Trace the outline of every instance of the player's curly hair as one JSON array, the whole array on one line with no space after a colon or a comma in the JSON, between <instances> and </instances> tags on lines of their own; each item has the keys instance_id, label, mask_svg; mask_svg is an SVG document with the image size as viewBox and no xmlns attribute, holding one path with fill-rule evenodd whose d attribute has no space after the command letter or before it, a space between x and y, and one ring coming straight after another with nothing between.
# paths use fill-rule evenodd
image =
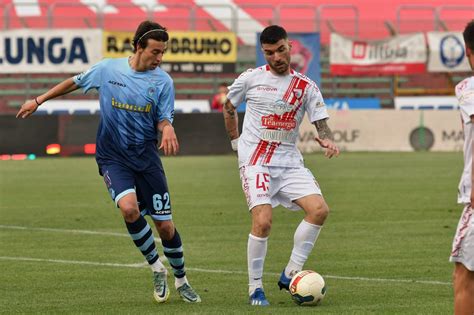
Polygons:
<instances>
[{"instance_id":1,"label":"player's curly hair","mask_svg":"<svg viewBox=\"0 0 474 315\"><path fill-rule=\"evenodd\" d=\"M468 48L474 51L474 20L471 20L466 26L463 33L464 42Z\"/></svg>"},{"instance_id":2,"label":"player's curly hair","mask_svg":"<svg viewBox=\"0 0 474 315\"><path fill-rule=\"evenodd\" d=\"M260 43L263 44L274 44L278 42L279 40L283 39L287 39L288 37L286 30L282 27L278 25L272 25L265 28L260 35Z\"/></svg>"},{"instance_id":3,"label":"player's curly hair","mask_svg":"<svg viewBox=\"0 0 474 315\"><path fill-rule=\"evenodd\" d=\"M155 22L149 21L144 21L138 26L133 39L133 51L136 52L138 47L146 48L148 39L153 39L157 41L167 42L169 40L169 36L166 28L159 24Z\"/></svg>"}]
</instances>

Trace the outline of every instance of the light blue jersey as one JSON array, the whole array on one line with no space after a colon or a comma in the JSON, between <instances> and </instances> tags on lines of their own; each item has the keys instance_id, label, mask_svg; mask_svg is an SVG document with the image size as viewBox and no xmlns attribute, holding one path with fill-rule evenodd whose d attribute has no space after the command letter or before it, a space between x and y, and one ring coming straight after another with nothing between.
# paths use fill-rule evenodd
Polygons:
<instances>
[{"instance_id":1,"label":"light blue jersey","mask_svg":"<svg viewBox=\"0 0 474 315\"><path fill-rule=\"evenodd\" d=\"M147 168L147 159L143 154L148 150L152 150L151 154L156 155L157 125L159 121L167 120L172 124L174 116L174 91L173 82L170 76L159 68L142 72L136 72L129 66L128 58L119 58L115 59L105 59L95 65L85 72L74 76L74 82L86 92L95 87L99 92L101 118L97 136L97 143L96 158L99 164L109 161L114 161L124 163L137 170Z\"/></svg>"}]
</instances>

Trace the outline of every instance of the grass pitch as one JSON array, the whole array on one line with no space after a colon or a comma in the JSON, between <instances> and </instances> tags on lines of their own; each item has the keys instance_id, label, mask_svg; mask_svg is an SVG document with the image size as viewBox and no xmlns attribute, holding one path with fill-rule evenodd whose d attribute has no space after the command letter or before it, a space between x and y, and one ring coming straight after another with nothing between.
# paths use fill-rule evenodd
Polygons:
<instances>
[{"instance_id":1,"label":"grass pitch","mask_svg":"<svg viewBox=\"0 0 474 315\"><path fill-rule=\"evenodd\" d=\"M302 218L302 212L293 213L281 208L275 209L265 268L264 285L271 306L264 309L247 306L246 245L251 222L239 181L236 158L231 156L187 157L163 158L169 182L174 220L183 240L188 277L203 299L199 305L184 304L173 289L169 302L160 305L153 303L151 273L128 236L119 212L113 206L92 158L43 158L33 161L0 161L0 313L110 313L235 314L244 313L273 314L314 312L330 314L448 314L453 312L451 280L452 266L448 261L452 238L462 209L455 202L462 161L461 153L426 153L344 153L337 159L327 160L321 155L306 155L306 166L312 170L320 184L331 211L314 250L305 267L323 274L329 290L322 305L311 309L295 305L287 294L277 289L278 275L286 264L292 247L293 232Z\"/></svg>"}]
</instances>

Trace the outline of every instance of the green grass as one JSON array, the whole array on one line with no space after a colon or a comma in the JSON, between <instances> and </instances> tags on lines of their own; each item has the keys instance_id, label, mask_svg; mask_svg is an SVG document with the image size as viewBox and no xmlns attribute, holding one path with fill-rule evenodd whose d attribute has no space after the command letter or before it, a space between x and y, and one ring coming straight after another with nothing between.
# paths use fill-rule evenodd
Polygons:
<instances>
[{"instance_id":1,"label":"green grass","mask_svg":"<svg viewBox=\"0 0 474 315\"><path fill-rule=\"evenodd\" d=\"M164 158L172 199L174 220L183 239L189 280L201 295L203 302L199 305L184 304L173 290L169 301L161 306L152 301L151 273L147 267L124 266L142 263L143 259L128 237L121 217L109 197L92 158L43 158L33 161L0 161L0 313L111 313L218 314L261 313L272 314L316 312L330 314L452 314L451 264L447 261L452 239L461 209L455 202L462 161L460 153L344 153L337 159L327 160L321 155L306 155L306 163L318 180L332 212L305 267L316 270L324 276L328 286L328 293L321 306L311 309L296 306L285 292L278 291L276 281L290 254L293 232L303 216L278 207L274 212L274 220L265 266L264 284L271 306L264 310L247 305L246 247L250 221L240 184L236 159L232 156ZM79 230L119 233L124 235L83 234Z\"/></svg>"}]
</instances>

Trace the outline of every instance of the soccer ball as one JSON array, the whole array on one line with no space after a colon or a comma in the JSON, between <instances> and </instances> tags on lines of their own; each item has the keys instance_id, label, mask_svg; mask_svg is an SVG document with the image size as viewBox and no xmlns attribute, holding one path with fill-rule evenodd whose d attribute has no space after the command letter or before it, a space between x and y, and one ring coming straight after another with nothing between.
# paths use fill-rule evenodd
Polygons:
<instances>
[{"instance_id":1,"label":"soccer ball","mask_svg":"<svg viewBox=\"0 0 474 315\"><path fill-rule=\"evenodd\" d=\"M305 270L299 272L293 276L289 286L290 293L294 302L299 305L318 305L325 296L326 290L325 282L322 276L316 272L311 270Z\"/></svg>"}]
</instances>

